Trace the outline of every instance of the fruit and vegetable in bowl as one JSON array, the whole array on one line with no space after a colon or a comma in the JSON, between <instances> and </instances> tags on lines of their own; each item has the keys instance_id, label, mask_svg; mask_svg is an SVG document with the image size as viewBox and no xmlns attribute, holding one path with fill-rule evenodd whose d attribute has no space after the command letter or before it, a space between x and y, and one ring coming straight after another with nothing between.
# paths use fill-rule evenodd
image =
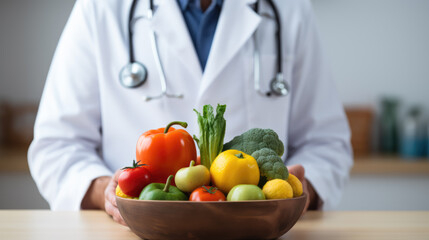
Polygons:
<instances>
[{"instance_id":1,"label":"fruit and vegetable in bowl","mask_svg":"<svg viewBox=\"0 0 429 240\"><path fill-rule=\"evenodd\" d=\"M122 171L118 178L118 182L117 191L118 191L126 196L134 197L138 197L145 186L151 183L151 174L147 168L143 167L145 165L138 162L133 161L133 165L130 167L126 167L122 168Z\"/></svg>"},{"instance_id":2,"label":"fruit and vegetable in bowl","mask_svg":"<svg viewBox=\"0 0 429 240\"><path fill-rule=\"evenodd\" d=\"M166 183L165 184L161 183L152 183L145 187L142 191L139 197L139 200L186 200L188 199L186 195L176 187L170 185L174 175L170 175L167 179Z\"/></svg>"},{"instance_id":3,"label":"fruit and vegetable in bowl","mask_svg":"<svg viewBox=\"0 0 429 240\"><path fill-rule=\"evenodd\" d=\"M174 192L181 191L186 198L182 197L166 197L166 200L188 200L190 194L196 189L205 186L201 191L212 192L207 186L211 185L226 196L234 189L233 193L226 199L243 200L281 199L297 197L302 194L302 185L298 179L289 173L281 158L284 152L284 146L276 132L270 129L253 128L235 137L230 141L224 144L224 139L226 128L226 121L224 117L227 105L218 105L215 114L212 105L205 105L201 113L194 109L197 114L199 127L199 136L192 136L183 129L176 129L172 126L187 127L187 123L176 121L170 123L166 127L147 131L140 136L137 143L136 152L137 162L134 161L132 166L123 168L123 172L119 177L118 196L128 198L138 198L143 201L151 198L143 196L146 188L154 188L153 183L164 184L168 181L167 188L171 187ZM194 139L200 151L201 165L195 165L197 154ZM165 191L154 195L159 196L164 195ZM250 197L253 191L256 197Z\"/></svg>"},{"instance_id":4,"label":"fruit and vegetable in bowl","mask_svg":"<svg viewBox=\"0 0 429 240\"><path fill-rule=\"evenodd\" d=\"M237 201L256 200L266 200L265 196L263 192L258 186L250 184L241 184L233 187L229 192L227 198L228 201Z\"/></svg>"},{"instance_id":5,"label":"fruit and vegetable in bowl","mask_svg":"<svg viewBox=\"0 0 429 240\"><path fill-rule=\"evenodd\" d=\"M189 201L226 201L226 198L224 194L215 187L211 186L203 186L195 189L191 194L189 198Z\"/></svg>"},{"instance_id":6,"label":"fruit and vegetable in bowl","mask_svg":"<svg viewBox=\"0 0 429 240\"><path fill-rule=\"evenodd\" d=\"M211 178L213 184L226 194L235 186L241 184L250 184L257 185L259 181L260 176L260 172L256 160L251 156L244 153L240 151L231 149L223 152L219 154L213 162L210 168Z\"/></svg>"},{"instance_id":7,"label":"fruit and vegetable in bowl","mask_svg":"<svg viewBox=\"0 0 429 240\"><path fill-rule=\"evenodd\" d=\"M154 229L134 223L136 218L144 222L150 217L156 223L171 224L173 220L186 221L184 209L190 209L188 214L201 214L201 220L195 219L195 223L209 233L207 221L222 221L229 230L232 224L238 224L241 213L253 220L257 227L249 223L249 228L237 229L236 237L230 234L232 238L246 238L257 235L251 228L266 230L267 237L279 237L268 232L280 234L285 232L297 221L303 210L306 198L303 194L302 185L298 178L289 173L281 158L284 152L284 146L275 131L268 129L252 128L224 144L226 121L223 116L227 105L218 105L215 114L212 106L205 105L201 114L194 109L198 116L199 136L192 136L183 129L176 129L171 126L187 127L187 123L175 121L162 128L145 132L138 139L136 150L136 160L131 167L123 168L116 191L118 206L124 219L136 234L145 238L157 238L164 239L187 236L174 234L153 236L146 233ZM269 227L259 226L258 221L263 221L271 219L277 230L275 231ZM202 231L200 236L196 229L183 226L184 235L191 228L199 236L209 237L221 235L207 235ZM198 146L200 155L198 160L195 144ZM287 224L278 223L274 221L288 221ZM241 233L249 230L253 235ZM258 209L268 209L263 214ZM276 210L284 212L274 214ZM230 213L238 216L231 217ZM212 222L216 225L220 222Z\"/></svg>"},{"instance_id":8,"label":"fruit and vegetable in bowl","mask_svg":"<svg viewBox=\"0 0 429 240\"><path fill-rule=\"evenodd\" d=\"M176 186L180 189L185 192L191 192L195 189L202 186L207 185L209 185L210 181L210 173L208 169L203 165L194 166L196 161L192 160L189 167L183 168L180 169L176 174Z\"/></svg>"},{"instance_id":9,"label":"fruit and vegetable in bowl","mask_svg":"<svg viewBox=\"0 0 429 240\"><path fill-rule=\"evenodd\" d=\"M196 159L197 155L195 144L191 135L183 129L176 129L171 126L178 125L186 128L188 123L184 122L174 121L167 125L166 127L148 131L142 134L137 141L136 152L136 159L142 164L146 164L146 167L150 172L152 176L152 182L165 183L167 179L170 175L175 175L178 170L189 165L190 161ZM172 184L175 185L173 178Z\"/></svg>"}]
</instances>

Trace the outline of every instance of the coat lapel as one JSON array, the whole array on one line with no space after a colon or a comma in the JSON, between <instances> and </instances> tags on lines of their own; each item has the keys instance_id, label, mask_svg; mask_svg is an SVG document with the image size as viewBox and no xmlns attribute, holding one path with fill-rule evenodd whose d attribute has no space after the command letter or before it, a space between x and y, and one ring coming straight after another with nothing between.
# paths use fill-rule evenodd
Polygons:
<instances>
[{"instance_id":1,"label":"coat lapel","mask_svg":"<svg viewBox=\"0 0 429 240\"><path fill-rule=\"evenodd\" d=\"M176 0L157 0L159 1L154 1L155 9L152 20L150 20L151 27L155 31L158 41L163 40L168 43L168 47L191 73L198 82L202 77L202 70L199 61L183 16ZM142 1L136 10L135 17L145 16L149 5ZM168 69L164 69L164 71L168 71Z\"/></svg>"},{"instance_id":2,"label":"coat lapel","mask_svg":"<svg viewBox=\"0 0 429 240\"><path fill-rule=\"evenodd\" d=\"M200 98L213 82L220 73L249 38L251 38L261 21L261 17L255 13L251 6L256 0L225 0L223 4L217 27L211 48L201 85L198 98Z\"/></svg>"},{"instance_id":3,"label":"coat lapel","mask_svg":"<svg viewBox=\"0 0 429 240\"><path fill-rule=\"evenodd\" d=\"M201 82L193 82L193 84L201 84L198 94L198 99L204 94L219 74L237 53L249 38L251 38L261 21L261 17L255 13L251 6L257 0L224 0L210 52L203 76L201 67L187 27L180 9L176 0L155 0L155 11L151 22L151 26L159 40L165 40L171 50L194 77L197 81L201 80ZM136 10L136 19L145 15L149 5L145 2L141 2ZM168 69L163 70L168 71Z\"/></svg>"}]
</instances>

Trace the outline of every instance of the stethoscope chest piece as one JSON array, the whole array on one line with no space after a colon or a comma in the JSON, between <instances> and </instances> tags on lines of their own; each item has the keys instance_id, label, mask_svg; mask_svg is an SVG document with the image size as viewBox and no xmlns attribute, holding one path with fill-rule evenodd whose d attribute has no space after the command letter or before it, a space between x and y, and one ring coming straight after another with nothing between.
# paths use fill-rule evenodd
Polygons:
<instances>
[{"instance_id":1,"label":"stethoscope chest piece","mask_svg":"<svg viewBox=\"0 0 429 240\"><path fill-rule=\"evenodd\" d=\"M138 87L144 83L146 81L147 77L147 71L146 67L142 64L138 62L133 62L129 63L123 67L120 73L120 83L125 87L130 88L134 88Z\"/></svg>"},{"instance_id":2,"label":"stethoscope chest piece","mask_svg":"<svg viewBox=\"0 0 429 240\"><path fill-rule=\"evenodd\" d=\"M271 80L270 85L270 92L277 96L284 96L288 95L290 87L286 81L284 79L282 74L280 73L279 73Z\"/></svg>"}]
</instances>

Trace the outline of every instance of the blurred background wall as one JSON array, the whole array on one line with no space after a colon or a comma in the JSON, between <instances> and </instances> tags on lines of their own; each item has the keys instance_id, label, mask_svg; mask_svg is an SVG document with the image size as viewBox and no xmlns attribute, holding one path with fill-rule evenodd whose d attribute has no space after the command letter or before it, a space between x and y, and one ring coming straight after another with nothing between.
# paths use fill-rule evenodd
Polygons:
<instances>
[{"instance_id":1,"label":"blurred background wall","mask_svg":"<svg viewBox=\"0 0 429 240\"><path fill-rule=\"evenodd\" d=\"M312 0L326 54L331 64L342 100L346 104L376 104L380 96L388 94L399 96L408 103L421 103L428 109L427 93L429 86L429 26L429 0ZM0 44L1 49L0 62L0 75L1 81L0 98L15 102L37 102L40 98L51 59L61 32L75 1L71 0L1 0L0 5L0 27L1 31Z\"/></svg>"},{"instance_id":2,"label":"blurred background wall","mask_svg":"<svg viewBox=\"0 0 429 240\"><path fill-rule=\"evenodd\" d=\"M364 104L373 105L377 104L380 97L384 95L395 95L404 100L406 104L421 103L429 110L428 94L429 86L429 1L424 0L312 0L326 53L332 66L339 91L343 102L347 105Z\"/></svg>"},{"instance_id":3,"label":"blurred background wall","mask_svg":"<svg viewBox=\"0 0 429 240\"><path fill-rule=\"evenodd\" d=\"M357 132L368 132L369 138L363 143L371 143L370 153L356 159L357 166L352 172L352 176L343 200L338 209L344 210L375 209L385 210L392 209L429 209L429 205L425 201L429 196L429 173L427 159L405 161L393 152L386 157L372 157L372 153L377 147L378 137L376 133L378 118L380 114L380 100L385 96L390 96L400 101L399 117L404 116L411 105L419 104L425 114L429 109L428 93L429 87L429 0L312 0L325 52L331 65L341 98L346 107L357 107L371 113L363 130L358 128ZM31 137L31 129L50 63L60 35L75 1L71 0L1 0L0 5L0 101L3 107L0 120L0 136L5 146L0 149L0 189L11 194L0 194L0 208L47 208L47 204L40 196L29 174L25 160L26 156L26 145ZM24 147L11 147L11 143L18 146ZM364 196L372 196L371 200Z\"/></svg>"},{"instance_id":4,"label":"blurred background wall","mask_svg":"<svg viewBox=\"0 0 429 240\"><path fill-rule=\"evenodd\" d=\"M69 15L75 1L71 0L2 0L0 3L0 27L1 31L0 44L1 49L0 62L0 77L1 81L0 90L0 100L5 100L16 103L25 103L32 102L37 103L40 99L48 69L60 35Z\"/></svg>"}]
</instances>

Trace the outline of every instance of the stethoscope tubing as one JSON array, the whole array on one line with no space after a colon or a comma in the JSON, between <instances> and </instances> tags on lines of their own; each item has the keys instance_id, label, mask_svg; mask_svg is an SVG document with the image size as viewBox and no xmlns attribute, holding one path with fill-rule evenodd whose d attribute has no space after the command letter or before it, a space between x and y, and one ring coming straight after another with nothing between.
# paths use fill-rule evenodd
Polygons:
<instances>
[{"instance_id":1,"label":"stethoscope tubing","mask_svg":"<svg viewBox=\"0 0 429 240\"><path fill-rule=\"evenodd\" d=\"M275 35L276 39L277 59L277 73L283 73L282 68L282 55L281 32L281 26L280 15L277 8L272 0L266 0L269 5L270 5L272 10L273 10L274 16L274 18L276 22L276 30Z\"/></svg>"},{"instance_id":2,"label":"stethoscope tubing","mask_svg":"<svg viewBox=\"0 0 429 240\"><path fill-rule=\"evenodd\" d=\"M260 95L265 97L276 96L284 96L288 95L290 86L288 84L284 79L282 63L281 25L280 16L277 8L272 0L266 0L270 6L274 14L274 18L276 23L275 35L276 43L276 53L277 57L276 66L276 73L274 78L270 82L270 89L267 93L262 91L260 85L261 80L260 77L260 70L261 66L260 57L259 46L257 38L257 32L253 33L254 51L253 61L254 67L254 88L256 92ZM257 1L254 6L255 13L259 14L259 5L260 1Z\"/></svg>"},{"instance_id":3,"label":"stethoscope tubing","mask_svg":"<svg viewBox=\"0 0 429 240\"><path fill-rule=\"evenodd\" d=\"M128 33L129 51L129 63L134 63L135 61L134 50L133 35L134 31L133 26L134 28L133 19L138 0L133 0L130 11L128 21ZM152 11L152 8L151 9Z\"/></svg>"},{"instance_id":4,"label":"stethoscope tubing","mask_svg":"<svg viewBox=\"0 0 429 240\"><path fill-rule=\"evenodd\" d=\"M151 44L151 48L155 51L153 51L156 67L159 74L161 86L161 94L156 96L145 96L144 99L146 101L150 101L150 100L162 98L164 96L166 96L172 98L183 98L183 94L168 94L167 91L167 84L165 74L159 53L158 45L157 44L156 35L153 29L149 29L149 33ZM152 10L150 10L150 17L148 17L149 21L151 19L153 15Z\"/></svg>"}]
</instances>

